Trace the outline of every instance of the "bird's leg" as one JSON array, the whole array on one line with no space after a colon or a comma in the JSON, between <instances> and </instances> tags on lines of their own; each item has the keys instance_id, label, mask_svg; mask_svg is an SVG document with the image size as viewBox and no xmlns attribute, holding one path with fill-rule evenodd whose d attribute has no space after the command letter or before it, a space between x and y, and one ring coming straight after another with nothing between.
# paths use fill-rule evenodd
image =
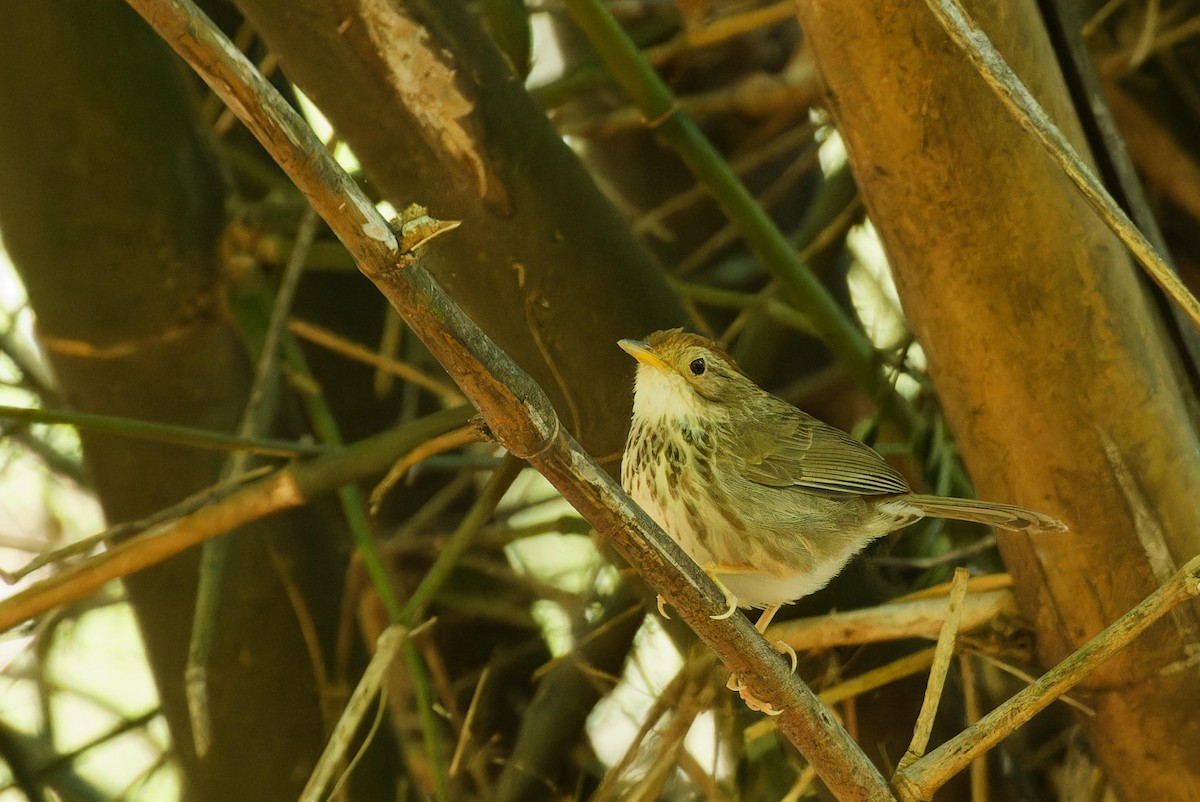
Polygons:
<instances>
[{"instance_id":1,"label":"bird's leg","mask_svg":"<svg viewBox=\"0 0 1200 802\"><path fill-rule=\"evenodd\" d=\"M758 569L751 565L718 563L707 563L700 567L724 595L727 608L721 613L709 617L715 620L724 620L729 618L736 612L738 605L738 599L719 577L718 574L746 574L759 573ZM658 611L663 618L671 619L665 610L666 601L660 593L656 599Z\"/></svg>"},{"instance_id":2,"label":"bird's leg","mask_svg":"<svg viewBox=\"0 0 1200 802\"><path fill-rule=\"evenodd\" d=\"M738 599L719 577L718 574L742 574L759 573L759 570L749 565L717 563L708 563L701 567L705 573L724 594L727 608L724 612L710 617L715 620L724 620L729 618L736 612L738 605Z\"/></svg>"},{"instance_id":3,"label":"bird's leg","mask_svg":"<svg viewBox=\"0 0 1200 802\"><path fill-rule=\"evenodd\" d=\"M765 630L779 610L782 605L770 605L763 610L755 624L755 629L761 634L765 634ZM793 673L797 663L795 652L786 644L781 641L771 645L782 653L790 653ZM741 693L744 687L739 677L734 673L726 684L728 689ZM787 649L780 649L781 645Z\"/></svg>"},{"instance_id":4,"label":"bird's leg","mask_svg":"<svg viewBox=\"0 0 1200 802\"><path fill-rule=\"evenodd\" d=\"M777 716L783 711L775 708L769 703L758 698L746 688L738 675L732 673L727 682L727 688L738 693L750 709L771 716ZM781 607L781 604L766 606L754 627L759 633L763 634ZM797 666L797 655L790 645L783 641L776 641L771 644L776 650L790 658L791 670L794 674Z\"/></svg>"},{"instance_id":5,"label":"bird's leg","mask_svg":"<svg viewBox=\"0 0 1200 802\"><path fill-rule=\"evenodd\" d=\"M755 624L755 629L761 634L765 634L766 629L772 621L775 616L781 608L781 604L774 604L766 607L763 611Z\"/></svg>"},{"instance_id":6,"label":"bird's leg","mask_svg":"<svg viewBox=\"0 0 1200 802\"><path fill-rule=\"evenodd\" d=\"M776 604L766 607L755 625L756 630L765 636L765 631L783 605ZM772 641L772 646L780 653L788 656L791 667L791 672L795 673L798 663L798 658L795 651L789 644L782 640Z\"/></svg>"}]
</instances>

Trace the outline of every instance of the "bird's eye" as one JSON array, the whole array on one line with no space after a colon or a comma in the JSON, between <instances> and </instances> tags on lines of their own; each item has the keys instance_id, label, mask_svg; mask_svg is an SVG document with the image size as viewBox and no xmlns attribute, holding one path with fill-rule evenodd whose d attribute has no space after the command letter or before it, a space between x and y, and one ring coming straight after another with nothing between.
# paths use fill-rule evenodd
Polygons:
<instances>
[{"instance_id":1,"label":"bird's eye","mask_svg":"<svg viewBox=\"0 0 1200 802\"><path fill-rule=\"evenodd\" d=\"M704 358L698 358L691 361L689 365L689 369L693 375L698 376L703 375L706 369L706 364Z\"/></svg>"}]
</instances>

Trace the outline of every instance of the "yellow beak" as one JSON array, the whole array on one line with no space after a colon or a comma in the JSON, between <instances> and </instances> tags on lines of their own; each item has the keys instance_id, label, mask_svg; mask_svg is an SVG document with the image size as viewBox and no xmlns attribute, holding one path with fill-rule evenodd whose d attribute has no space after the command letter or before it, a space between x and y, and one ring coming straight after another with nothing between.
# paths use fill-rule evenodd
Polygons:
<instances>
[{"instance_id":1,"label":"yellow beak","mask_svg":"<svg viewBox=\"0 0 1200 802\"><path fill-rule=\"evenodd\" d=\"M623 339L618 342L619 347L640 363L667 372L671 370L670 366L656 353L650 345L643 341L631 339Z\"/></svg>"}]
</instances>

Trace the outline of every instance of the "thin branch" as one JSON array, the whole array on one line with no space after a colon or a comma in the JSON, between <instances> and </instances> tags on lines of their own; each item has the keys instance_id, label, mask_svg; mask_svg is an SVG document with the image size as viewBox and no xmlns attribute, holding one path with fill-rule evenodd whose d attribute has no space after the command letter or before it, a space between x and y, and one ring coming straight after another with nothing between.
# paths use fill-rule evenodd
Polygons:
<instances>
[{"instance_id":1,"label":"thin branch","mask_svg":"<svg viewBox=\"0 0 1200 802\"><path fill-rule=\"evenodd\" d=\"M343 766L346 755L350 753L356 734L367 713L372 707L377 694L381 691L387 672L394 662L403 643L407 642L410 632L403 627L393 626L385 630L378 639L375 653L364 672L299 798L301 802L324 802L329 788L335 781L338 770Z\"/></svg>"},{"instance_id":2,"label":"thin branch","mask_svg":"<svg viewBox=\"0 0 1200 802\"><path fill-rule=\"evenodd\" d=\"M789 129L765 144L730 160L730 167L740 178L772 161L793 156L795 152L806 147L815 147L816 126L807 122ZM710 197L707 187L701 184L697 184L668 198L655 207L636 217L632 222L634 232L641 235L660 229L665 221L672 216L688 212L693 206Z\"/></svg>"},{"instance_id":3,"label":"thin branch","mask_svg":"<svg viewBox=\"0 0 1200 802\"><path fill-rule=\"evenodd\" d=\"M304 211L297 229L293 249L288 259L273 303L250 392L237 434L243 437L256 437L268 428L274 416L275 396L278 388L279 358L293 304L316 233L319 218L312 208L308 207ZM240 473L243 466L237 462L235 457L233 473Z\"/></svg>"},{"instance_id":4,"label":"thin branch","mask_svg":"<svg viewBox=\"0 0 1200 802\"><path fill-rule=\"evenodd\" d=\"M777 73L755 72L735 80L727 86L698 93L678 96L677 106L691 118L702 120L733 114L763 117L789 110L799 115L816 102L818 94L817 82L807 75L795 75L790 69ZM640 129L646 125L644 114L637 107L622 107L601 117L576 120L566 119L558 128L563 135L593 138L610 138L632 130Z\"/></svg>"},{"instance_id":5,"label":"thin branch","mask_svg":"<svg viewBox=\"0 0 1200 802\"><path fill-rule=\"evenodd\" d=\"M370 493L369 500L371 514L377 514L384 499L393 486L404 477L411 468L432 456L486 440L486 433L477 420L464 426L423 443L396 463Z\"/></svg>"},{"instance_id":6,"label":"thin branch","mask_svg":"<svg viewBox=\"0 0 1200 802\"><path fill-rule=\"evenodd\" d=\"M649 758L644 773L634 788L621 797L628 802L650 802L663 798L664 787L686 750L684 741L698 715L713 706L716 687L711 680L711 669L704 670L698 676L694 668L689 672L690 677L678 701L672 708L670 717L657 733L652 750L642 757Z\"/></svg>"},{"instance_id":7,"label":"thin branch","mask_svg":"<svg viewBox=\"0 0 1200 802\"><path fill-rule=\"evenodd\" d=\"M897 659L887 664L842 681L821 691L819 695L822 701L831 706L860 696L868 692L904 678L928 670L934 664L936 648L931 647Z\"/></svg>"},{"instance_id":8,"label":"thin branch","mask_svg":"<svg viewBox=\"0 0 1200 802\"><path fill-rule=\"evenodd\" d=\"M211 745L211 722L209 698L209 669L221 619L220 611L231 544L230 539L212 539L203 544L191 635L185 672L185 691L196 757L204 759ZM275 418L278 399L279 357L281 342L286 333L286 323L296 295L319 219L309 206L304 212L298 226L295 243L273 302L251 386L236 433L238 437L249 439L260 437L268 431ZM222 470L222 478L243 474L250 458L246 452L236 452L227 459Z\"/></svg>"},{"instance_id":9,"label":"thin branch","mask_svg":"<svg viewBox=\"0 0 1200 802\"><path fill-rule=\"evenodd\" d=\"M246 438L198 428L66 410L50 410L0 405L0 418L32 423L67 424L79 429L197 448L245 452L262 456L289 457L326 453L327 447L269 439Z\"/></svg>"},{"instance_id":10,"label":"thin branch","mask_svg":"<svg viewBox=\"0 0 1200 802\"><path fill-rule=\"evenodd\" d=\"M760 28L775 24L794 17L794 4L792 0L783 0L767 6L725 16L703 25L687 28L679 35L667 43L646 49L646 57L652 64L659 65L687 50L714 46Z\"/></svg>"},{"instance_id":11,"label":"thin branch","mask_svg":"<svg viewBox=\"0 0 1200 802\"><path fill-rule=\"evenodd\" d=\"M136 729L146 728L161 715L161 710L156 707L138 715L122 720L108 730L96 735L84 743L66 752L59 754L38 768L39 778L47 778L64 767L80 760L88 751L107 745L112 741Z\"/></svg>"},{"instance_id":12,"label":"thin branch","mask_svg":"<svg viewBox=\"0 0 1200 802\"><path fill-rule=\"evenodd\" d=\"M959 658L960 672L962 679L965 715L968 725L976 723L982 716L979 697L980 693L976 678L973 654L961 654ZM987 757L981 756L971 763L969 773L971 793L971 802L989 802Z\"/></svg>"},{"instance_id":13,"label":"thin branch","mask_svg":"<svg viewBox=\"0 0 1200 802\"><path fill-rule=\"evenodd\" d=\"M783 640L798 651L815 650L916 637L935 639L945 617L946 602L941 598L895 602L845 613L834 612L818 617L792 620L773 625L767 631L772 640ZM1010 590L968 594L964 604L960 631L969 632L984 627L999 619L1016 619L1019 615L1015 598Z\"/></svg>"},{"instance_id":14,"label":"thin branch","mask_svg":"<svg viewBox=\"0 0 1200 802\"><path fill-rule=\"evenodd\" d=\"M396 376L429 391L447 404L457 404L463 401L462 394L448 383L431 376L404 362L381 355L324 328L304 320L294 318L289 321L289 329L293 335L346 357L374 367L380 372Z\"/></svg>"},{"instance_id":15,"label":"thin branch","mask_svg":"<svg viewBox=\"0 0 1200 802\"><path fill-rule=\"evenodd\" d=\"M980 660L1001 672L1010 675L1026 685L1031 684L1037 679L1034 675L1018 666L1004 660L982 648L968 643L964 643L963 655L969 655ZM1058 697L1058 701L1074 708L1085 716L1090 717L1097 715L1096 710L1073 697L1065 693Z\"/></svg>"},{"instance_id":16,"label":"thin branch","mask_svg":"<svg viewBox=\"0 0 1200 802\"><path fill-rule=\"evenodd\" d=\"M669 682L656 694L637 731L629 741L622 756L615 762L611 764L590 798L590 802L609 802L617 797L622 783L627 779L629 770L641 754L643 745L654 729L679 703L685 692L694 693L697 689L694 684L697 672L707 675L706 684L712 687L711 677L715 662L710 654L686 662Z\"/></svg>"},{"instance_id":17,"label":"thin branch","mask_svg":"<svg viewBox=\"0 0 1200 802\"><path fill-rule=\"evenodd\" d=\"M925 754L941 699L948 670L954 654L955 643L962 617L964 597L966 593L968 572L960 567L955 570L953 588L935 650L934 658L922 705L909 748L899 762L898 769L902 770Z\"/></svg>"},{"instance_id":18,"label":"thin branch","mask_svg":"<svg viewBox=\"0 0 1200 802\"><path fill-rule=\"evenodd\" d=\"M927 671L933 664L935 648L931 647L905 656L883 665L847 679L842 680L822 690L818 695L821 701L831 707L910 676ZM744 729L744 739L748 743L766 735L776 729L774 718L768 717Z\"/></svg>"},{"instance_id":19,"label":"thin branch","mask_svg":"<svg viewBox=\"0 0 1200 802\"><path fill-rule=\"evenodd\" d=\"M479 703L481 698L491 670L490 666L484 666L480 675L461 726L455 749L448 768L449 777L454 778L457 774L461 765L466 749L472 740L472 728Z\"/></svg>"},{"instance_id":20,"label":"thin branch","mask_svg":"<svg viewBox=\"0 0 1200 802\"><path fill-rule=\"evenodd\" d=\"M337 488L336 493L359 558L392 625L401 624L402 608L392 575L385 567L374 534L367 518L362 490L356 483L348 482ZM284 340L289 366L295 375L303 378L308 389L303 393L303 401L314 431L324 443L343 443L340 427L319 385L313 377L304 353L290 336ZM443 751L440 721L425 704L420 704L417 710L425 745L431 761L435 796L439 802L448 802L446 768L441 757ZM432 698L428 673L410 638L400 648L409 667L413 690L419 700ZM447 228L435 226L429 236L435 236Z\"/></svg>"},{"instance_id":21,"label":"thin branch","mask_svg":"<svg viewBox=\"0 0 1200 802\"><path fill-rule=\"evenodd\" d=\"M449 802L447 773L441 715L435 708L431 682L426 664L411 637L406 637L399 646L412 683L415 711L420 722L423 740L430 765L435 796L438 802Z\"/></svg>"}]
</instances>

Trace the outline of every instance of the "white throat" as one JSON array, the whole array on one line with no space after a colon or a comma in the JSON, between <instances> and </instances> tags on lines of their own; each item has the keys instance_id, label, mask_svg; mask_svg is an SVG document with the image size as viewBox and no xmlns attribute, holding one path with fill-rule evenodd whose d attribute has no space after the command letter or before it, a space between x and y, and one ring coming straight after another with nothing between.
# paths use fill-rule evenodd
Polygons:
<instances>
[{"instance_id":1,"label":"white throat","mask_svg":"<svg viewBox=\"0 0 1200 802\"><path fill-rule=\"evenodd\" d=\"M645 364L639 364L636 373L633 412L634 419L653 421L668 419L683 420L694 419L701 413L698 396L683 377Z\"/></svg>"}]
</instances>

